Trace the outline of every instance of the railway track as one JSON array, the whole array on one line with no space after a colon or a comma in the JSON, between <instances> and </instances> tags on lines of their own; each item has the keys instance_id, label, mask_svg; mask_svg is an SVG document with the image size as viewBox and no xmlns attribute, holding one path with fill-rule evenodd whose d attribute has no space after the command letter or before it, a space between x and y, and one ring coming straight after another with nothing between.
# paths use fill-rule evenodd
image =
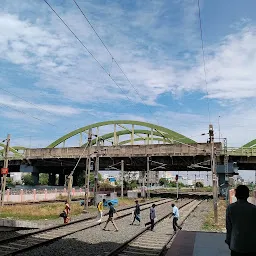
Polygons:
<instances>
[{"instance_id":1,"label":"railway track","mask_svg":"<svg viewBox=\"0 0 256 256\"><path fill-rule=\"evenodd\" d=\"M56 240L72 234L86 229L92 228L106 222L108 216L104 216L102 222L98 224L95 220L95 217L91 217L86 219L75 221L68 224L64 224L39 230L23 235L6 239L0 241L0 256L11 255L15 255L22 252L33 249L33 248L47 244L52 242ZM160 199L162 200L157 200L141 204L141 209L142 211L150 208L153 202L158 206L171 202L171 199ZM131 214L131 209L135 207L133 206L118 211L119 215L118 219L125 217Z\"/></svg>"},{"instance_id":2,"label":"railway track","mask_svg":"<svg viewBox=\"0 0 256 256\"><path fill-rule=\"evenodd\" d=\"M172 222L168 217L172 215L169 213L157 221L156 225L153 232L146 228L136 235L131 239L113 251L106 256L149 256L158 256L163 255L167 245L174 238L175 234L172 228ZM184 204L179 207L180 211L181 218L178 224L182 225L187 218L195 209L202 201L194 200Z\"/></svg>"}]
</instances>

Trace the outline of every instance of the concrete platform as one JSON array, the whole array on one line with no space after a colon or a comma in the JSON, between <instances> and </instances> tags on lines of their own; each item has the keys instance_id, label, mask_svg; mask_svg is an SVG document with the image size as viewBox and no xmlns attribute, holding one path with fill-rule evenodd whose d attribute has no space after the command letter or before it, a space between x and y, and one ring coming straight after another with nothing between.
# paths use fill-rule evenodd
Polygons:
<instances>
[{"instance_id":1,"label":"concrete platform","mask_svg":"<svg viewBox=\"0 0 256 256\"><path fill-rule=\"evenodd\" d=\"M21 220L7 219L0 219L0 226L1 228L5 227L14 228L19 228L32 229L36 229L41 228L46 226L37 225L39 224L28 221Z\"/></svg>"},{"instance_id":2,"label":"concrete platform","mask_svg":"<svg viewBox=\"0 0 256 256\"><path fill-rule=\"evenodd\" d=\"M230 251L225 243L225 238L226 234L222 233L206 232L179 231L171 246L166 255L167 256L226 256L230 255Z\"/></svg>"}]
</instances>

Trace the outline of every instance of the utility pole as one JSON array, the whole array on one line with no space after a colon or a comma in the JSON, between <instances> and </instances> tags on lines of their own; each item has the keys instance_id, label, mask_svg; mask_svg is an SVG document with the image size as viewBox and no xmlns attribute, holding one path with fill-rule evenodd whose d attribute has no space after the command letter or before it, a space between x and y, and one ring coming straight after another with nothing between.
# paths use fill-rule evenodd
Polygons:
<instances>
[{"instance_id":1,"label":"utility pole","mask_svg":"<svg viewBox=\"0 0 256 256\"><path fill-rule=\"evenodd\" d=\"M141 194L142 198L145 198L145 172L143 169L142 174L142 196Z\"/></svg>"},{"instance_id":2,"label":"utility pole","mask_svg":"<svg viewBox=\"0 0 256 256\"><path fill-rule=\"evenodd\" d=\"M73 182L73 175L70 174L67 179L68 179L68 196L67 200L70 205L71 202L71 193Z\"/></svg>"},{"instance_id":3,"label":"utility pole","mask_svg":"<svg viewBox=\"0 0 256 256\"><path fill-rule=\"evenodd\" d=\"M124 183L123 185L124 177L124 160L121 160L121 198L123 199L124 194L123 187Z\"/></svg>"},{"instance_id":4,"label":"utility pole","mask_svg":"<svg viewBox=\"0 0 256 256\"><path fill-rule=\"evenodd\" d=\"M218 208L217 204L218 198L217 181L216 166L215 156L214 141L214 134L213 125L210 124L209 127L209 140L211 144L211 168L212 174L213 192L213 200L214 214L214 218L216 225L218 222Z\"/></svg>"},{"instance_id":5,"label":"utility pole","mask_svg":"<svg viewBox=\"0 0 256 256\"><path fill-rule=\"evenodd\" d=\"M177 199L176 199L178 202L179 195L179 191L178 180L178 176L180 175L176 174L176 178L175 176L176 182L177 195Z\"/></svg>"},{"instance_id":6,"label":"utility pole","mask_svg":"<svg viewBox=\"0 0 256 256\"><path fill-rule=\"evenodd\" d=\"M100 141L98 139L97 141L97 149L95 165L95 170L94 185L94 204L96 207L96 200L98 187L98 183L99 167L99 145Z\"/></svg>"},{"instance_id":7,"label":"utility pole","mask_svg":"<svg viewBox=\"0 0 256 256\"><path fill-rule=\"evenodd\" d=\"M147 198L150 198L149 184L149 180L150 176L149 178L150 169L150 165L149 156L147 156Z\"/></svg>"},{"instance_id":8,"label":"utility pole","mask_svg":"<svg viewBox=\"0 0 256 256\"><path fill-rule=\"evenodd\" d=\"M89 205L89 200L90 178L91 161L90 151L91 147L92 133L92 129L89 129L88 136L88 155L86 163L86 167L85 184L85 200L84 209L87 210Z\"/></svg>"},{"instance_id":9,"label":"utility pole","mask_svg":"<svg viewBox=\"0 0 256 256\"><path fill-rule=\"evenodd\" d=\"M1 178L1 206L4 206L5 186L6 188L6 179L8 172L8 156L10 144L10 135L9 133L6 140L6 144L4 152L4 165L2 169L1 168L1 173L3 176Z\"/></svg>"}]
</instances>

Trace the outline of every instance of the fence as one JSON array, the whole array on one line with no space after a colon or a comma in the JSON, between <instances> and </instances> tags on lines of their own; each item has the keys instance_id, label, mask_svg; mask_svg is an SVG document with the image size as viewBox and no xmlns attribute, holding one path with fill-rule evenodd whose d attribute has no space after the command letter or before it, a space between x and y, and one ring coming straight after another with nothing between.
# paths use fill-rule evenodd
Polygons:
<instances>
[{"instance_id":1,"label":"fence","mask_svg":"<svg viewBox=\"0 0 256 256\"><path fill-rule=\"evenodd\" d=\"M11 202L15 203L20 202L20 203L25 202L49 201L58 199L61 196L67 196L67 189L65 188L62 190L55 189L53 190L48 190L46 189L37 191L36 189L30 190L26 190L20 189L19 193L14 193L9 189L6 190L5 201L6 202ZM77 189L73 188L72 191L72 196L75 197L75 196L80 197L78 196L84 197L85 193L82 188Z\"/></svg>"}]
</instances>

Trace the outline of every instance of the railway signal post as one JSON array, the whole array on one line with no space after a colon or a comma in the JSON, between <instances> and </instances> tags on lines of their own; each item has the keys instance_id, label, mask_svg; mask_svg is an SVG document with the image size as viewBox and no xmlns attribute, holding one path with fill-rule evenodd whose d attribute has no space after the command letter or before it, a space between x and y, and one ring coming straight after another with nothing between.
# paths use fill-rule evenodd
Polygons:
<instances>
[{"instance_id":1,"label":"railway signal post","mask_svg":"<svg viewBox=\"0 0 256 256\"><path fill-rule=\"evenodd\" d=\"M1 168L1 173L3 176L1 178L1 206L4 206L5 189L6 185L6 180L8 172L8 156L10 144L10 135L9 133L6 140L6 144L4 152L4 165L2 169Z\"/></svg>"},{"instance_id":2,"label":"railway signal post","mask_svg":"<svg viewBox=\"0 0 256 256\"><path fill-rule=\"evenodd\" d=\"M218 223L218 204L217 206L218 200L218 194L217 181L216 164L214 142L214 134L213 125L210 124L209 127L209 140L211 144L211 168L212 174L213 192L213 201L214 213L214 217L215 223Z\"/></svg>"},{"instance_id":3,"label":"railway signal post","mask_svg":"<svg viewBox=\"0 0 256 256\"><path fill-rule=\"evenodd\" d=\"M89 129L88 136L88 155L86 163L87 163L86 166L85 184L85 198L84 209L87 210L89 206L89 201L90 179L91 161L90 151L91 147L92 133L92 129Z\"/></svg>"},{"instance_id":4,"label":"railway signal post","mask_svg":"<svg viewBox=\"0 0 256 256\"><path fill-rule=\"evenodd\" d=\"M178 190L179 190L178 183L178 175L177 173L175 178L176 182L177 194L177 202L179 197Z\"/></svg>"}]
</instances>

